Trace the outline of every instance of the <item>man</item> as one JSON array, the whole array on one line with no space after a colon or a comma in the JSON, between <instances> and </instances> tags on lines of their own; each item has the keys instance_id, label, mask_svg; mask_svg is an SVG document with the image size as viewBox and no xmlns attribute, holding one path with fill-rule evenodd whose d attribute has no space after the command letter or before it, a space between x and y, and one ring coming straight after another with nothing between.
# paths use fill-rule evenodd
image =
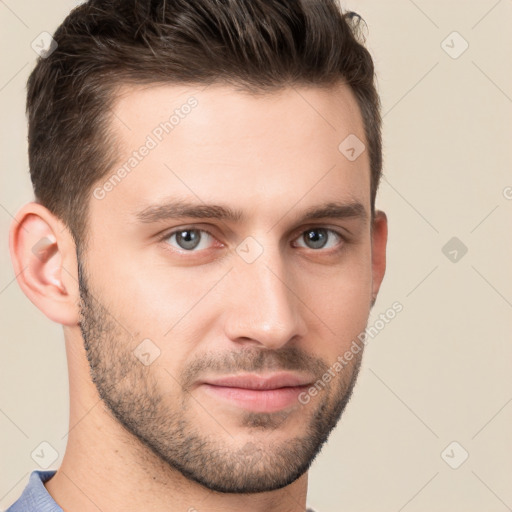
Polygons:
<instances>
[{"instance_id":1,"label":"man","mask_svg":"<svg viewBox=\"0 0 512 512\"><path fill-rule=\"evenodd\" d=\"M53 48L39 60L28 82L29 148L30 168L36 199L19 210L10 232L11 255L19 286L48 318L63 325L69 370L70 420L66 452L58 470L33 471L22 496L8 511L246 511L306 511L307 471L349 402L361 362L362 349L342 363L340 357L363 332L384 276L387 229L386 215L374 207L381 169L380 115L371 56L357 38L357 18L341 12L333 0L209 0L133 1L93 0L74 9L55 33Z\"/></svg>"}]
</instances>

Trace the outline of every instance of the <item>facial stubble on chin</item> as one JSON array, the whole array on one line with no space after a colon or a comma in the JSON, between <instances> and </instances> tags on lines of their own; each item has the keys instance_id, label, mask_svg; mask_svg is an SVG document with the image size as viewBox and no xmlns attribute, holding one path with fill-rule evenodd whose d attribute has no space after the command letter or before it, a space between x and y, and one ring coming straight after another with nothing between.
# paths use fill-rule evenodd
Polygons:
<instances>
[{"instance_id":1,"label":"facial stubble on chin","mask_svg":"<svg viewBox=\"0 0 512 512\"><path fill-rule=\"evenodd\" d=\"M219 432L202 432L190 409L196 400L189 395L187 383L192 382L202 369L216 367L226 372L243 369L248 371L275 368L310 371L320 379L329 367L325 362L307 355L295 348L272 351L257 349L229 354L222 358L195 361L176 379L169 377L171 385L182 385L181 401L174 406L166 401L152 367L143 365L132 353L138 341L101 305L101 298L90 292L82 263L78 258L78 269L80 300L80 326L92 379L107 410L140 445L163 462L189 479L211 490L226 493L255 493L275 490L289 485L307 471L339 420L352 394L361 363L363 350L353 360L353 365L344 367L342 374L333 379L331 386L322 391L296 414L305 416L290 420L308 423L304 434L278 442L271 439L273 431L282 425L286 429L287 413L281 412L269 414L245 412L240 423L247 432L247 441L240 446L240 434L234 436L209 413ZM256 431L265 435L255 436Z\"/></svg>"}]
</instances>

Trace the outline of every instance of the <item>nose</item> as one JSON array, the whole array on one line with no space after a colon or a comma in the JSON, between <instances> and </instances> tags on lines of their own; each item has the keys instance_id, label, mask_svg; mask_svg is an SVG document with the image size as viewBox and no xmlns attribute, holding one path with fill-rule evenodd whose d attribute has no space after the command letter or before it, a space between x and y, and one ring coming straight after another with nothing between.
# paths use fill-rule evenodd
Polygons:
<instances>
[{"instance_id":1,"label":"nose","mask_svg":"<svg viewBox=\"0 0 512 512\"><path fill-rule=\"evenodd\" d=\"M278 250L272 252L266 249L263 255L250 264L240 258L230 274L230 310L226 317L225 332L228 338L237 343L259 345L276 350L298 337L303 337L306 332L306 324L302 315L304 298L297 295L290 277L290 271Z\"/></svg>"}]
</instances>

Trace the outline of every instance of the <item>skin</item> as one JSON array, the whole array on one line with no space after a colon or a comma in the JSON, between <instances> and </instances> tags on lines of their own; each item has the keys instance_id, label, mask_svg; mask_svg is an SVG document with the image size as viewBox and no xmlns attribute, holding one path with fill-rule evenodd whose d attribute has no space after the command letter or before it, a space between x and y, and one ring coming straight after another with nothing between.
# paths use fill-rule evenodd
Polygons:
<instances>
[{"instance_id":1,"label":"skin","mask_svg":"<svg viewBox=\"0 0 512 512\"><path fill-rule=\"evenodd\" d=\"M351 162L337 148L350 133L364 140L363 122L353 93L343 83L329 89L299 87L257 97L220 85L198 88L173 85L122 88L114 105L110 129L116 142L121 167L154 129L192 95L199 103L142 161L102 199L90 195L89 244L78 260L74 242L66 226L39 203L28 203L18 213L10 231L11 256L21 289L41 311L64 328L70 387L70 424L66 450L60 468L45 488L65 511L173 510L286 512L306 510L307 469L341 416L356 381L363 351L359 352L328 385L305 405L298 401L276 412L254 412L210 393L200 382L213 376L253 373L268 375L283 368L316 382L365 328L386 269L387 218L380 210L371 222L369 161L367 151ZM208 218L167 219L154 223L139 223L135 213L172 197L241 209L247 218L238 222ZM306 209L333 201L362 203L367 218L326 218L303 222L299 220ZM192 250L171 231L197 228L201 244ZM143 340L151 340L149 347L158 357L146 366L133 353ZM309 243L303 234L312 230L326 245ZM258 258L249 263L237 249L244 248ZM48 242L36 255L31 249L44 237Z\"/></svg>"}]
</instances>

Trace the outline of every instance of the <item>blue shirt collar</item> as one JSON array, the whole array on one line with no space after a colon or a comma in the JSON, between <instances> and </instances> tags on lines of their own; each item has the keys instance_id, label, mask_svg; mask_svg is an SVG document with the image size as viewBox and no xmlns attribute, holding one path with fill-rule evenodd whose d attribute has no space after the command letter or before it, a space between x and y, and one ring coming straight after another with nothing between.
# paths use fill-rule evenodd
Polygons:
<instances>
[{"instance_id":1,"label":"blue shirt collar","mask_svg":"<svg viewBox=\"0 0 512 512\"><path fill-rule=\"evenodd\" d=\"M44 486L44 482L48 481L58 470L34 470L30 475L28 484L24 489L21 495L16 502L11 505L5 512L64 512L53 499Z\"/></svg>"}]
</instances>

